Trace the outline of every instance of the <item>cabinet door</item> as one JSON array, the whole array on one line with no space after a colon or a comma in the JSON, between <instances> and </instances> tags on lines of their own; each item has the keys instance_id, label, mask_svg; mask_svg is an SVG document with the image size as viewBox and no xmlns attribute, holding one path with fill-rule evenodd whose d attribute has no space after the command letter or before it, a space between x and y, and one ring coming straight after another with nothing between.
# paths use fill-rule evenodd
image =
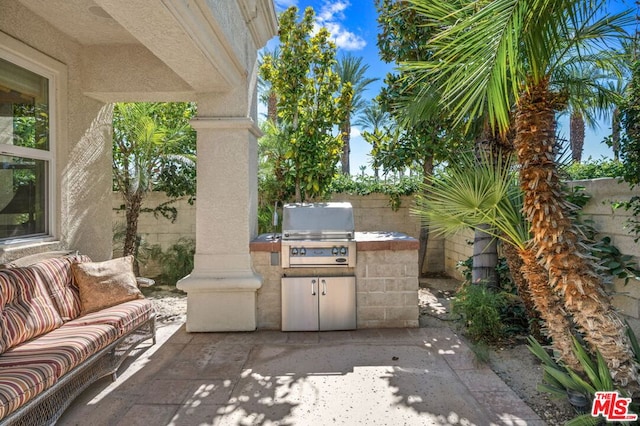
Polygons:
<instances>
[{"instance_id":1,"label":"cabinet door","mask_svg":"<svg viewBox=\"0 0 640 426\"><path fill-rule=\"evenodd\" d=\"M356 277L319 277L319 308L320 330L347 330L356 328Z\"/></svg>"},{"instance_id":2,"label":"cabinet door","mask_svg":"<svg viewBox=\"0 0 640 426\"><path fill-rule=\"evenodd\" d=\"M319 329L318 316L318 277L284 277L281 283L282 319L282 331L311 331Z\"/></svg>"}]
</instances>

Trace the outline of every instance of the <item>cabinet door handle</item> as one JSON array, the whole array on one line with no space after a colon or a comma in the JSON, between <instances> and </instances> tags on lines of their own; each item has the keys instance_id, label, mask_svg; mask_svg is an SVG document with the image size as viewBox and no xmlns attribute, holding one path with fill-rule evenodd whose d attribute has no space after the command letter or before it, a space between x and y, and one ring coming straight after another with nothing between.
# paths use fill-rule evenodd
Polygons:
<instances>
[{"instance_id":1,"label":"cabinet door handle","mask_svg":"<svg viewBox=\"0 0 640 426\"><path fill-rule=\"evenodd\" d=\"M322 279L324 280L321 280L323 286L322 295L326 295L327 293L327 287L326 280Z\"/></svg>"},{"instance_id":2,"label":"cabinet door handle","mask_svg":"<svg viewBox=\"0 0 640 426\"><path fill-rule=\"evenodd\" d=\"M315 288L316 280L312 280L311 283L311 295L313 296L317 295L316 294Z\"/></svg>"}]
</instances>

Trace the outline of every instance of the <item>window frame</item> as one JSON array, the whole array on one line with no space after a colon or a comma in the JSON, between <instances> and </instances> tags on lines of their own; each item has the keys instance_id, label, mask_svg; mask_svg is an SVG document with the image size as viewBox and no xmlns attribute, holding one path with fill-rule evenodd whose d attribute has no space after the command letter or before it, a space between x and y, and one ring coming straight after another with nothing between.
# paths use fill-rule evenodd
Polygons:
<instances>
[{"instance_id":1,"label":"window frame","mask_svg":"<svg viewBox=\"0 0 640 426\"><path fill-rule=\"evenodd\" d=\"M66 135L66 131L59 125L61 116L65 113L61 110L63 103L59 95L66 92L66 66L54 59L1 32L0 33L0 58L42 76L48 80L49 116L49 149L45 150L4 144L0 144L0 154L42 160L47 162L46 180L47 192L46 196L45 229L44 234L34 234L5 239L0 242L0 247L13 246L20 244L38 243L55 239L58 235L58 209L60 196L57 186L58 177L57 152L59 148L59 143Z\"/></svg>"}]
</instances>

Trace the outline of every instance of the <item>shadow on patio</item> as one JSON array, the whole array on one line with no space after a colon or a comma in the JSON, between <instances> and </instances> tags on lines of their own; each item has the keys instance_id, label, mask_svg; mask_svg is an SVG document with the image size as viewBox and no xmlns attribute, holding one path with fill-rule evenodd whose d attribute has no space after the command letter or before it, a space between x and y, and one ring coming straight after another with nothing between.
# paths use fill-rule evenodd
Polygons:
<instances>
[{"instance_id":1,"label":"shadow on patio","mask_svg":"<svg viewBox=\"0 0 640 426\"><path fill-rule=\"evenodd\" d=\"M116 383L104 378L80 396L60 420L60 425L82 425L91 417L91 424L112 425L200 425L205 424L228 425L251 424L267 425L386 424L454 425L471 424L539 425L544 424L489 368L475 365L471 351L447 328L353 330L341 332L296 332L262 331L247 333L187 333L181 323L159 324L158 345L143 349L129 359Z\"/></svg>"}]
</instances>

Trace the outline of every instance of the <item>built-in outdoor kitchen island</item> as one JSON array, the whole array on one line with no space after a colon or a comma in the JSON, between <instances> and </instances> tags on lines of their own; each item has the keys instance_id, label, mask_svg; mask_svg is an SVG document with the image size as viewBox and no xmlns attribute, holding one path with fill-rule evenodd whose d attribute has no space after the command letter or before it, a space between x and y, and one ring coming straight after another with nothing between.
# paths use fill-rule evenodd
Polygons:
<instances>
[{"instance_id":1,"label":"built-in outdoor kitchen island","mask_svg":"<svg viewBox=\"0 0 640 426\"><path fill-rule=\"evenodd\" d=\"M311 210L294 209L284 212L283 234L262 234L251 242L250 247L252 264L255 272L263 278L262 286L257 292L257 327L261 329L279 329L287 331L306 330L334 330L364 328L418 327L418 241L404 234L389 232L355 232L347 227L345 235L341 235L342 227L324 229L323 219L340 223L346 222L344 218L330 219L331 213L343 214L346 203L324 203L311 206ZM302 212L311 218L298 219L293 215ZM310 231L298 229L301 222L311 227Z\"/></svg>"}]
</instances>

